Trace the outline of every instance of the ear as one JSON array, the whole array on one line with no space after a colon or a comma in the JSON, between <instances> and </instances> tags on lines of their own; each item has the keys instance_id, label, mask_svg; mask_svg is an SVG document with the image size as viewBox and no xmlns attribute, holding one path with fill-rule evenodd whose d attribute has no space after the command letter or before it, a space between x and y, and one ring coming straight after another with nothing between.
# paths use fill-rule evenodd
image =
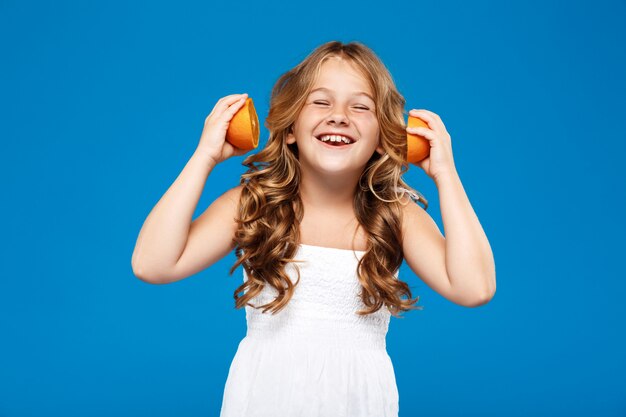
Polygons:
<instances>
[{"instance_id":1,"label":"ear","mask_svg":"<svg viewBox=\"0 0 626 417\"><path fill-rule=\"evenodd\" d=\"M293 124L289 129L289 131L287 135L286 136L286 143L288 144L292 144L296 142L296 139L294 134L293 133Z\"/></svg>"},{"instance_id":2,"label":"ear","mask_svg":"<svg viewBox=\"0 0 626 417\"><path fill-rule=\"evenodd\" d=\"M376 153L377 152L381 155L385 154L384 153L384 149L380 146L379 145L376 149Z\"/></svg>"}]
</instances>

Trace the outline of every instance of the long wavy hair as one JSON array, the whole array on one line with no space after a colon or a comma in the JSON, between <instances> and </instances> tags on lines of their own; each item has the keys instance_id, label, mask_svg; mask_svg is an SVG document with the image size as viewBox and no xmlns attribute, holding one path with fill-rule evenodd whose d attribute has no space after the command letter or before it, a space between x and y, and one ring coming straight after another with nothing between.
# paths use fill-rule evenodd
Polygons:
<instances>
[{"instance_id":1,"label":"long wavy hair","mask_svg":"<svg viewBox=\"0 0 626 417\"><path fill-rule=\"evenodd\" d=\"M408 192L415 202L421 202L425 210L429 203L422 195L403 181L402 174L408 170L404 106L406 101L397 90L388 70L374 52L360 42L343 43L333 40L318 47L299 64L278 79L272 90L269 113L264 124L269 131L269 139L262 150L245 158L242 164L248 168L239 181L242 187L234 241L237 260L230 270L230 275L242 264L248 279L234 291L236 309L247 305L276 313L288 304L300 279L300 272L296 264L298 279L294 284L285 271L285 266L293 261L300 241L300 225L305 210L299 192L301 173L296 143L286 144L286 137L291 130L319 73L322 63L331 57L340 57L356 65L372 88L376 105L376 113L380 129L380 142L385 154L374 152L363 171L356 187L353 202L356 219L367 235L367 250L358 262L357 273L362 289L360 296L367 309L356 312L360 315L375 313L384 305L397 318L399 312L424 308L413 306L420 298L413 299L409 286L394 276L403 261L401 204L407 204L399 192ZM249 302L262 291L265 285L271 285L279 293L272 302L257 307Z\"/></svg>"}]
</instances>

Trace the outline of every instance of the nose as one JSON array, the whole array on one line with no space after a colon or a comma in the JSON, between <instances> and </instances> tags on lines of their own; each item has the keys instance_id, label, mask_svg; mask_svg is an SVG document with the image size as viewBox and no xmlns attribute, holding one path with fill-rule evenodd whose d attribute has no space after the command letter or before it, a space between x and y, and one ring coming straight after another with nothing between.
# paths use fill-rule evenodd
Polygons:
<instances>
[{"instance_id":1,"label":"nose","mask_svg":"<svg viewBox=\"0 0 626 417\"><path fill-rule=\"evenodd\" d=\"M328 116L326 120L328 124L340 124L349 125L349 120L345 112L342 107L336 106L338 107L335 107L331 115Z\"/></svg>"}]
</instances>

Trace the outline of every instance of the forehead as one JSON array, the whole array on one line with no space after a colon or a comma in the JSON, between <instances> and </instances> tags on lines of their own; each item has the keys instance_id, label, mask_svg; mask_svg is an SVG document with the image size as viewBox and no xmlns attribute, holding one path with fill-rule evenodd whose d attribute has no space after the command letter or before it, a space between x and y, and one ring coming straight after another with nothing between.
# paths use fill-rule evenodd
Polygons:
<instances>
[{"instance_id":1,"label":"forehead","mask_svg":"<svg viewBox=\"0 0 626 417\"><path fill-rule=\"evenodd\" d=\"M375 101L373 97L370 93L363 91L355 91L350 94L352 96L359 96L366 97L372 100L373 101ZM333 90L328 88L322 87L318 87L311 90L309 94L314 94L312 93L320 92L332 94Z\"/></svg>"},{"instance_id":2,"label":"forehead","mask_svg":"<svg viewBox=\"0 0 626 417\"><path fill-rule=\"evenodd\" d=\"M331 93L338 93L356 96L363 96L368 97L373 100L373 93L368 81L355 65L343 59L335 58L331 58L322 63L317 77L314 82L310 93L318 92Z\"/></svg>"}]
</instances>

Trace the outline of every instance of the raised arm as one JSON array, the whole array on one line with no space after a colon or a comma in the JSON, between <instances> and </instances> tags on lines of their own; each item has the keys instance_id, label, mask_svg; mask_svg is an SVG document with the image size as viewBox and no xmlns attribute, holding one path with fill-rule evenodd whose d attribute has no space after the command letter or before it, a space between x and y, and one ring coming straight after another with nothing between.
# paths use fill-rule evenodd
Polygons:
<instances>
[{"instance_id":1,"label":"raised arm","mask_svg":"<svg viewBox=\"0 0 626 417\"><path fill-rule=\"evenodd\" d=\"M199 145L181 173L148 215L141 229L132 255L131 264L134 274L139 278L150 283L161 284L179 280L195 273L209 266L227 254L232 247L235 226L234 217L240 186L229 190L213 202L205 212L192 223L192 217L210 173L217 164L232 156L243 155L246 151L235 148L225 140L228 125L233 116L245 102L246 96L238 94L224 97L219 100L211 113L206 119Z\"/></svg>"},{"instance_id":2,"label":"raised arm","mask_svg":"<svg viewBox=\"0 0 626 417\"><path fill-rule=\"evenodd\" d=\"M433 219L421 208L411 205L406 206L403 224L403 249L407 263L416 274L432 288L448 299L460 305L474 307L485 304L493 298L496 290L496 275L494 258L489 242L465 191L453 161L451 138L438 114L424 109L418 110L413 109L408 113L427 122L428 127L407 127L407 131L423 136L430 141L430 155L416 164L426 172L435 182L439 191L442 218L446 234L445 239Z\"/></svg>"}]
</instances>

